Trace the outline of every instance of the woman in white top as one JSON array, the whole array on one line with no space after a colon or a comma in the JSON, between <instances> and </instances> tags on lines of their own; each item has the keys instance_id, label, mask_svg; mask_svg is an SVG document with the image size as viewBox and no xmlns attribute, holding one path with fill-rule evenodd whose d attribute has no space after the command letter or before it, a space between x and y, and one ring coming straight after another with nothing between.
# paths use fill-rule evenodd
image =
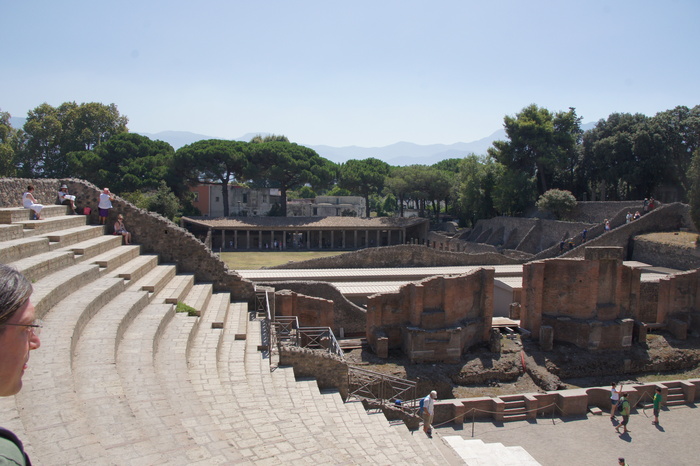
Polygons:
<instances>
[{"instance_id":1,"label":"woman in white top","mask_svg":"<svg viewBox=\"0 0 700 466\"><path fill-rule=\"evenodd\" d=\"M618 389L615 383L612 383L610 394L611 402L611 408L610 419L614 419L616 410L620 400L620 396L622 388L622 384Z\"/></svg>"},{"instance_id":2,"label":"woman in white top","mask_svg":"<svg viewBox=\"0 0 700 466\"><path fill-rule=\"evenodd\" d=\"M35 213L36 220L42 220L40 213L44 206L41 204L39 204L33 195L34 187L30 184L27 188L27 192L24 193L22 199L24 208L33 210Z\"/></svg>"},{"instance_id":3,"label":"woman in white top","mask_svg":"<svg viewBox=\"0 0 700 466\"><path fill-rule=\"evenodd\" d=\"M103 193L100 194L98 207L100 224L105 225L109 213L109 209L113 208L111 201L115 199L113 195L108 188L104 188Z\"/></svg>"}]
</instances>

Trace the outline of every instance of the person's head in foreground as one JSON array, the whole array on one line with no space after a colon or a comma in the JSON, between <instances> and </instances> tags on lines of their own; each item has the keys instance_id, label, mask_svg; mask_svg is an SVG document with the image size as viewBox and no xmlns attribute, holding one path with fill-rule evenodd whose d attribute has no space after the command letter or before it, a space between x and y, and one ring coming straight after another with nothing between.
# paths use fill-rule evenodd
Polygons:
<instances>
[{"instance_id":1,"label":"person's head in foreground","mask_svg":"<svg viewBox=\"0 0 700 466\"><path fill-rule=\"evenodd\" d=\"M11 396L19 392L22 386L22 377L27 366L30 351L40 347L39 333L41 324L35 320L35 310L30 300L33 289L29 280L16 270L6 265L0 264L0 396Z\"/></svg>"}]
</instances>

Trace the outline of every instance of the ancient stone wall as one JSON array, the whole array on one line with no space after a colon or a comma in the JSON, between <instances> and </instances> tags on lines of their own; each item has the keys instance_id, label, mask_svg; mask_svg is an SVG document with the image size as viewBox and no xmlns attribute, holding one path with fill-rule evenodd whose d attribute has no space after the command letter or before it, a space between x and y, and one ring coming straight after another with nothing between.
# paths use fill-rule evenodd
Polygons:
<instances>
[{"instance_id":1,"label":"ancient stone wall","mask_svg":"<svg viewBox=\"0 0 700 466\"><path fill-rule=\"evenodd\" d=\"M457 276L435 277L402 286L397 293L378 294L368 297L367 326L367 338L376 353L381 355L388 349L400 347L413 362L451 362L458 361L462 353L475 344L488 341L492 321L494 268L481 268L469 273Z\"/></svg>"},{"instance_id":2,"label":"ancient stone wall","mask_svg":"<svg viewBox=\"0 0 700 466\"><path fill-rule=\"evenodd\" d=\"M630 256L629 248L633 237L645 233L661 231L676 231L683 227L694 231L694 227L689 214L689 208L688 204L674 203L660 206L639 219L626 224L626 216L627 210L621 210L613 217L609 218L613 231L604 232L604 225L600 224L588 229L588 240L585 246L618 246L623 247L623 257L627 260ZM577 247L560 255L558 243L536 255L531 259L539 260L558 256L568 258L579 258L584 256L584 248ZM581 245L580 236L575 241L576 247Z\"/></svg>"},{"instance_id":3,"label":"ancient stone wall","mask_svg":"<svg viewBox=\"0 0 700 466\"><path fill-rule=\"evenodd\" d=\"M316 350L301 348L293 346L281 345L279 349L280 351L280 366L293 366L295 378L304 378L311 377L315 378L320 389L338 389L342 398L347 400L348 392L348 367L346 362L339 357L322 350Z\"/></svg>"},{"instance_id":4,"label":"ancient stone wall","mask_svg":"<svg viewBox=\"0 0 700 466\"><path fill-rule=\"evenodd\" d=\"M345 335L360 335L364 336L366 329L366 311L362 308L354 304L345 298L336 287L329 283L323 282L297 281L290 281L288 282L278 282L263 284L278 290L289 290L299 294L322 298L330 301L334 303L332 320L333 324L330 326L336 336Z\"/></svg>"},{"instance_id":5,"label":"ancient stone wall","mask_svg":"<svg viewBox=\"0 0 700 466\"><path fill-rule=\"evenodd\" d=\"M157 254L161 262L176 264L179 273L193 273L198 282L211 282L218 291L231 291L233 299L251 301L254 295L252 283L245 281L237 274L227 268L226 264L215 255L190 233L158 214L138 208L117 196L113 204L108 221L108 231L112 232L112 226L118 214L124 215L126 227L132 233L135 244L141 245L141 252L147 254ZM88 207L92 209L89 222L98 223L97 206L102 189L86 181L75 179L39 179L35 180L12 178L0 179L0 206L7 207L21 206L21 196L29 183L35 186L35 196L41 203L55 204L57 200L57 190L64 182L68 187L69 193L77 195L76 204L78 208Z\"/></svg>"},{"instance_id":6,"label":"ancient stone wall","mask_svg":"<svg viewBox=\"0 0 700 466\"><path fill-rule=\"evenodd\" d=\"M643 237L634 237L631 247L631 259L661 267L666 267L674 269L689 270L700 268L700 249L691 244L686 247L670 246L656 242L647 240Z\"/></svg>"},{"instance_id":7,"label":"ancient stone wall","mask_svg":"<svg viewBox=\"0 0 700 466\"><path fill-rule=\"evenodd\" d=\"M297 316L300 326L305 327L327 327L334 328L334 306L333 301L321 298L313 297L293 292L289 290L284 290L275 292L275 311L277 316Z\"/></svg>"},{"instance_id":8,"label":"ancient stone wall","mask_svg":"<svg viewBox=\"0 0 700 466\"><path fill-rule=\"evenodd\" d=\"M638 319L640 270L622 265L622 247L596 248L587 247L585 260L553 259L528 263L523 266L523 288L521 314L521 326L532 333L533 338L538 339L542 325L552 327L555 341L569 342L583 348L596 349L618 349L629 346L631 342L633 319Z\"/></svg>"},{"instance_id":9,"label":"ancient stone wall","mask_svg":"<svg viewBox=\"0 0 700 466\"><path fill-rule=\"evenodd\" d=\"M637 210L643 214L643 200L633 200L631 201L611 201L577 202L576 207L568 217L579 222L590 223L601 223L606 219L614 217L624 210L623 217L629 210L633 215Z\"/></svg>"},{"instance_id":10,"label":"ancient stone wall","mask_svg":"<svg viewBox=\"0 0 700 466\"><path fill-rule=\"evenodd\" d=\"M368 268L420 267L456 266L481 265L505 265L521 263L516 259L506 257L498 253L487 253L473 254L442 251L424 246L412 245L399 245L364 249L335 256L315 259L276 266L270 268L279 269Z\"/></svg>"}]
</instances>

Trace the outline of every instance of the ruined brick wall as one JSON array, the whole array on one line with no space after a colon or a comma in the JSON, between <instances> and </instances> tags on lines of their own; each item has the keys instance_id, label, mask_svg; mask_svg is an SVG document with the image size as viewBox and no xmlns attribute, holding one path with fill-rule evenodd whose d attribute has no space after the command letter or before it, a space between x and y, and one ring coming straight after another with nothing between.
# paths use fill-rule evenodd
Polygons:
<instances>
[{"instance_id":1,"label":"ruined brick wall","mask_svg":"<svg viewBox=\"0 0 700 466\"><path fill-rule=\"evenodd\" d=\"M366 328L366 311L345 298L336 287L329 283L323 282L301 281L290 281L288 282L277 282L264 284L262 285L271 287L278 291L283 290L289 290L299 294L321 298L333 302L333 325L330 326L336 336L345 335L364 335Z\"/></svg>"},{"instance_id":2,"label":"ruined brick wall","mask_svg":"<svg viewBox=\"0 0 700 466\"><path fill-rule=\"evenodd\" d=\"M638 318L639 306L639 286L641 271L622 265L622 248L587 248L585 260L551 259L525 264L523 268L523 286L521 314L521 326L532 332L533 338L538 339L541 326L546 325L554 327L554 340L572 343L584 348L619 348L628 342L624 338L632 335L631 319Z\"/></svg>"},{"instance_id":3,"label":"ruined brick wall","mask_svg":"<svg viewBox=\"0 0 700 466\"><path fill-rule=\"evenodd\" d=\"M700 269L690 271L665 277L659 280L658 303L658 307L657 316L658 322L668 323L670 319L680 319L687 322L690 327L697 331L700 331Z\"/></svg>"},{"instance_id":4,"label":"ruined brick wall","mask_svg":"<svg viewBox=\"0 0 700 466\"><path fill-rule=\"evenodd\" d=\"M347 400L348 390L348 367L346 362L339 357L322 350L314 350L285 345L281 345L279 349L280 351L280 366L293 366L295 378L302 378L311 377L315 378L320 389L326 389L331 388L338 389L342 398Z\"/></svg>"},{"instance_id":5,"label":"ruined brick wall","mask_svg":"<svg viewBox=\"0 0 700 466\"><path fill-rule=\"evenodd\" d=\"M334 328L334 308L333 301L321 298L313 297L286 290L275 292L275 311L277 316L297 316L300 326L307 327L327 327Z\"/></svg>"},{"instance_id":6,"label":"ruined brick wall","mask_svg":"<svg viewBox=\"0 0 700 466\"><path fill-rule=\"evenodd\" d=\"M658 281L648 282L645 281L640 283L639 308L638 317L641 322L648 323L663 323L658 321L658 303L659 283Z\"/></svg>"},{"instance_id":7,"label":"ruined brick wall","mask_svg":"<svg viewBox=\"0 0 700 466\"><path fill-rule=\"evenodd\" d=\"M118 214L124 215L127 229L132 233L135 243L141 246L141 252L147 254L157 254L161 262L176 264L179 273L193 273L198 282L211 282L218 291L231 291L233 299L251 301L254 295L253 285L231 270L200 241L187 231L160 215L139 208L117 196L108 219L108 230L111 234L113 224ZM17 207L21 205L21 196L29 183L35 186L35 197L45 204L56 204L57 190L64 183L68 186L69 192L77 196L76 202L77 208L92 207L89 223L98 223L97 206L102 189L86 181L75 179L41 179L33 180L13 178L0 179L0 207Z\"/></svg>"},{"instance_id":8,"label":"ruined brick wall","mask_svg":"<svg viewBox=\"0 0 700 466\"><path fill-rule=\"evenodd\" d=\"M388 348L402 347L404 351L415 352L425 351L426 360L435 360L454 350L456 344L460 354L469 347L481 342L488 341L493 313L493 290L494 268L481 268L469 273L457 276L435 277L402 286L397 293L378 294L368 297L367 326L367 339L376 351L378 339L384 336L388 337Z\"/></svg>"}]
</instances>

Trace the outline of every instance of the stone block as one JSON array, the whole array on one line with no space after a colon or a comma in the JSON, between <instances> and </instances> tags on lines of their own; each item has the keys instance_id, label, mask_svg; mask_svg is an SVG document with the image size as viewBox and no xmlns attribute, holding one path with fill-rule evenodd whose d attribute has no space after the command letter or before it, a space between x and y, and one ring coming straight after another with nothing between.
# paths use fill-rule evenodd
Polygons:
<instances>
[{"instance_id":1,"label":"stone block","mask_svg":"<svg viewBox=\"0 0 700 466\"><path fill-rule=\"evenodd\" d=\"M669 319L667 327L669 331L673 334L675 338L682 340L687 339L688 331L689 326L687 322L671 318L673 319Z\"/></svg>"},{"instance_id":2,"label":"stone block","mask_svg":"<svg viewBox=\"0 0 700 466\"><path fill-rule=\"evenodd\" d=\"M375 351L378 357L383 358L388 358L389 354L389 341L388 337L384 336L382 337L378 337L376 341L376 347Z\"/></svg>"},{"instance_id":3,"label":"stone block","mask_svg":"<svg viewBox=\"0 0 700 466\"><path fill-rule=\"evenodd\" d=\"M623 261L623 256L624 248L615 246L597 246L593 247L585 247L585 260L610 260Z\"/></svg>"},{"instance_id":4,"label":"stone block","mask_svg":"<svg viewBox=\"0 0 700 466\"><path fill-rule=\"evenodd\" d=\"M551 351L553 348L554 334L554 330L552 326L544 325L540 327L540 337L539 335L540 346L543 351Z\"/></svg>"}]
</instances>

